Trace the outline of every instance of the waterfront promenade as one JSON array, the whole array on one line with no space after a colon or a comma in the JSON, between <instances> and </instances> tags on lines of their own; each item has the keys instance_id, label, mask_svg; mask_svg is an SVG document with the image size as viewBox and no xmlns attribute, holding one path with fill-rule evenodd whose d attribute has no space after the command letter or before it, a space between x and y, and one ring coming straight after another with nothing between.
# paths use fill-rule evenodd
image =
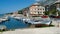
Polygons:
<instances>
[{"instance_id":1,"label":"waterfront promenade","mask_svg":"<svg viewBox=\"0 0 60 34\"><path fill-rule=\"evenodd\" d=\"M17 29L14 31L12 31L0 32L0 34L60 34L60 28L56 27L48 27L46 28L34 28L22 29Z\"/></svg>"}]
</instances>

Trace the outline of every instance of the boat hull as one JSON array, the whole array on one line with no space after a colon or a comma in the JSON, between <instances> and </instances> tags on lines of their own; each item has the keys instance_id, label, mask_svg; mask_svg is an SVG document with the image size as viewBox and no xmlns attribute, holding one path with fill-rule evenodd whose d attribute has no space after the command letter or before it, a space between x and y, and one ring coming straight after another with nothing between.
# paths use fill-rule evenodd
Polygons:
<instances>
[{"instance_id":1,"label":"boat hull","mask_svg":"<svg viewBox=\"0 0 60 34\"><path fill-rule=\"evenodd\" d=\"M46 26L50 26L46 24L35 24L35 27L39 27Z\"/></svg>"}]
</instances>

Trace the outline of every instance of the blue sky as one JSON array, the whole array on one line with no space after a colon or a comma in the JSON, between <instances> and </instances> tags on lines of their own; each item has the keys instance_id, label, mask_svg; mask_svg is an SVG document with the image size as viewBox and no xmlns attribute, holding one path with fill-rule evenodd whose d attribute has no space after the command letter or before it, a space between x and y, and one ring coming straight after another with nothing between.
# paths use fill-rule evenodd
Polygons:
<instances>
[{"instance_id":1,"label":"blue sky","mask_svg":"<svg viewBox=\"0 0 60 34\"><path fill-rule=\"evenodd\" d=\"M11 12L15 12L24 8L29 6L33 3L37 1L35 0L0 0L0 14L8 13Z\"/></svg>"}]
</instances>

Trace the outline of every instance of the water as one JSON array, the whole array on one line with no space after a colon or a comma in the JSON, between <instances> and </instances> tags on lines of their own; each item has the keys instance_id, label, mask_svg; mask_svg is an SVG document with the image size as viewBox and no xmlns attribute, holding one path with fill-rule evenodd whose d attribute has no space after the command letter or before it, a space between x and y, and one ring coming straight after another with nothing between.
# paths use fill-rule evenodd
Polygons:
<instances>
[{"instance_id":1,"label":"water","mask_svg":"<svg viewBox=\"0 0 60 34\"><path fill-rule=\"evenodd\" d=\"M21 21L16 20L12 18L8 18L11 20L1 23L0 25L4 25L8 28L6 29L15 29L20 28L24 28L28 27L28 24L26 24Z\"/></svg>"},{"instance_id":2,"label":"water","mask_svg":"<svg viewBox=\"0 0 60 34\"><path fill-rule=\"evenodd\" d=\"M4 16L4 14L0 14L0 18Z\"/></svg>"}]
</instances>

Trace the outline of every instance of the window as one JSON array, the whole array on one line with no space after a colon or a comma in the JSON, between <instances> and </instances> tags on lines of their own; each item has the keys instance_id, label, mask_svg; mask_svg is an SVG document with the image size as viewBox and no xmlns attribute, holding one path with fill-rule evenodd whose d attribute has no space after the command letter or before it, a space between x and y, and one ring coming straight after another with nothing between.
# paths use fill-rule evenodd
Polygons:
<instances>
[{"instance_id":1,"label":"window","mask_svg":"<svg viewBox=\"0 0 60 34\"><path fill-rule=\"evenodd\" d=\"M29 9L32 10L34 9Z\"/></svg>"},{"instance_id":2,"label":"window","mask_svg":"<svg viewBox=\"0 0 60 34\"><path fill-rule=\"evenodd\" d=\"M39 9L38 8L38 10L39 10Z\"/></svg>"},{"instance_id":3,"label":"window","mask_svg":"<svg viewBox=\"0 0 60 34\"><path fill-rule=\"evenodd\" d=\"M42 12L39 12L40 15Z\"/></svg>"},{"instance_id":4,"label":"window","mask_svg":"<svg viewBox=\"0 0 60 34\"><path fill-rule=\"evenodd\" d=\"M43 8L43 10L44 10L44 9Z\"/></svg>"},{"instance_id":5,"label":"window","mask_svg":"<svg viewBox=\"0 0 60 34\"><path fill-rule=\"evenodd\" d=\"M35 8L35 10L36 10L36 9Z\"/></svg>"},{"instance_id":6,"label":"window","mask_svg":"<svg viewBox=\"0 0 60 34\"><path fill-rule=\"evenodd\" d=\"M39 12L38 13L39 15Z\"/></svg>"}]
</instances>

